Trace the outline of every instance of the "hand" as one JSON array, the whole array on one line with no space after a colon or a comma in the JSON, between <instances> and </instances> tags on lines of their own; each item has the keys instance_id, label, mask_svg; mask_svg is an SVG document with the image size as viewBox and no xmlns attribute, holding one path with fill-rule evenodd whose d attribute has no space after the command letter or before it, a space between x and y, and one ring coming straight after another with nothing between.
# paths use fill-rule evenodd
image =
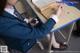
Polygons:
<instances>
[{"instance_id":1,"label":"hand","mask_svg":"<svg viewBox=\"0 0 80 53\"><path fill-rule=\"evenodd\" d=\"M59 17L62 11L62 5L60 5L56 14L55 16L54 14L50 16L51 18L55 20L56 24L59 20L58 17Z\"/></svg>"},{"instance_id":2,"label":"hand","mask_svg":"<svg viewBox=\"0 0 80 53\"><path fill-rule=\"evenodd\" d=\"M32 26L36 26L39 22L37 18L30 18L29 20L29 24Z\"/></svg>"},{"instance_id":3,"label":"hand","mask_svg":"<svg viewBox=\"0 0 80 53\"><path fill-rule=\"evenodd\" d=\"M62 5L60 5L56 14L58 17L61 15L62 9Z\"/></svg>"}]
</instances>

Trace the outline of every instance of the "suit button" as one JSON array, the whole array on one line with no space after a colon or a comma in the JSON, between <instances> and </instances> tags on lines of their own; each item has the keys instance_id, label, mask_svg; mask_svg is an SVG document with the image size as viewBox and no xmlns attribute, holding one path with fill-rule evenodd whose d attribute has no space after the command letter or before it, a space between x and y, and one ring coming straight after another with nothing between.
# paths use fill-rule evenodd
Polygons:
<instances>
[{"instance_id":1,"label":"suit button","mask_svg":"<svg viewBox=\"0 0 80 53\"><path fill-rule=\"evenodd\" d=\"M28 47L30 44L31 43L28 43Z\"/></svg>"}]
</instances>

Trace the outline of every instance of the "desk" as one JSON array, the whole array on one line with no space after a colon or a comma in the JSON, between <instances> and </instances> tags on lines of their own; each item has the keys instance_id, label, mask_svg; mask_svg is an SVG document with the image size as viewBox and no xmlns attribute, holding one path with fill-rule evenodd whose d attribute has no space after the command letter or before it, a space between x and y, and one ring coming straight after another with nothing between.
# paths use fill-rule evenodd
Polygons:
<instances>
[{"instance_id":1,"label":"desk","mask_svg":"<svg viewBox=\"0 0 80 53\"><path fill-rule=\"evenodd\" d=\"M77 14L75 15L70 14L69 16L66 16L71 18L65 18L64 16L59 18L59 20L62 20L58 22L54 27L52 31L53 32L57 30L61 33L59 34L62 34L63 37L65 38L65 37L61 32L59 29L61 29L61 28L70 24L73 23L72 26L71 31L70 29L69 37L66 43L68 44L69 40L70 40L71 34L72 31L76 20L80 19L80 12L79 10L75 10L78 12L74 14ZM24 2L27 2L31 7L36 14L43 23L45 23L47 21L44 17L44 16L41 15L40 12L39 13L33 4L32 4L31 0L27 0ZM72 13L76 12L74 11L70 9L71 10L66 10L69 11L73 11L70 13ZM52 41L51 40L50 47L49 49L51 50L51 45ZM78 8L72 7L72 9L76 9ZM77 17L78 15L79 17ZM52 36L51 39L52 40Z\"/></svg>"}]
</instances>

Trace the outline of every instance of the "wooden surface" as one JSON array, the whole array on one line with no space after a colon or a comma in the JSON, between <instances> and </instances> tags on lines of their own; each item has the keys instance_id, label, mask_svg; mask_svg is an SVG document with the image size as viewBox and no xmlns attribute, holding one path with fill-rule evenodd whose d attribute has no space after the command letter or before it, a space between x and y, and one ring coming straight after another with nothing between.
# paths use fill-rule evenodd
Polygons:
<instances>
[{"instance_id":1,"label":"wooden surface","mask_svg":"<svg viewBox=\"0 0 80 53\"><path fill-rule=\"evenodd\" d=\"M43 16L48 19L49 19L49 18L52 14L56 14L57 10L58 12L59 4L57 3L54 3L50 4L48 6L44 7L44 9L40 11Z\"/></svg>"},{"instance_id":2,"label":"wooden surface","mask_svg":"<svg viewBox=\"0 0 80 53\"><path fill-rule=\"evenodd\" d=\"M70 23L75 21L76 20L80 18L80 12L77 8L70 6L68 6L66 5L64 8L64 10L61 14L59 18L59 22L54 26L53 31L66 25ZM46 22L47 21L43 15L38 11L37 10L33 4L32 4L31 0L26 0L32 8L39 18L40 18L42 22ZM66 6L68 7L66 8L65 9Z\"/></svg>"},{"instance_id":3,"label":"wooden surface","mask_svg":"<svg viewBox=\"0 0 80 53\"><path fill-rule=\"evenodd\" d=\"M41 9L53 2L55 2L55 0L32 0L32 2L35 6L36 4L36 8L37 6L40 10Z\"/></svg>"},{"instance_id":4,"label":"wooden surface","mask_svg":"<svg viewBox=\"0 0 80 53\"><path fill-rule=\"evenodd\" d=\"M48 1L44 0L39 0L41 1L37 0L32 0L32 2L34 5L40 12L44 17L48 19L48 17L51 17L49 16L56 13L54 12L56 12L59 5L59 3L56 3L55 0L46 0ZM45 4L44 5L44 3L45 3Z\"/></svg>"}]
</instances>

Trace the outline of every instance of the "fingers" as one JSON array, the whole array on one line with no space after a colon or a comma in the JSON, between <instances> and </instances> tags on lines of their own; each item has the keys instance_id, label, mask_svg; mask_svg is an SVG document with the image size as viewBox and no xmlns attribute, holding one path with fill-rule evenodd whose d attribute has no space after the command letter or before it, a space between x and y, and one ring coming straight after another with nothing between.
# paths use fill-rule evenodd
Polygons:
<instances>
[{"instance_id":1,"label":"fingers","mask_svg":"<svg viewBox=\"0 0 80 53\"><path fill-rule=\"evenodd\" d=\"M56 14L57 16L61 16L60 15L62 11L63 5L62 7L61 3Z\"/></svg>"}]
</instances>

